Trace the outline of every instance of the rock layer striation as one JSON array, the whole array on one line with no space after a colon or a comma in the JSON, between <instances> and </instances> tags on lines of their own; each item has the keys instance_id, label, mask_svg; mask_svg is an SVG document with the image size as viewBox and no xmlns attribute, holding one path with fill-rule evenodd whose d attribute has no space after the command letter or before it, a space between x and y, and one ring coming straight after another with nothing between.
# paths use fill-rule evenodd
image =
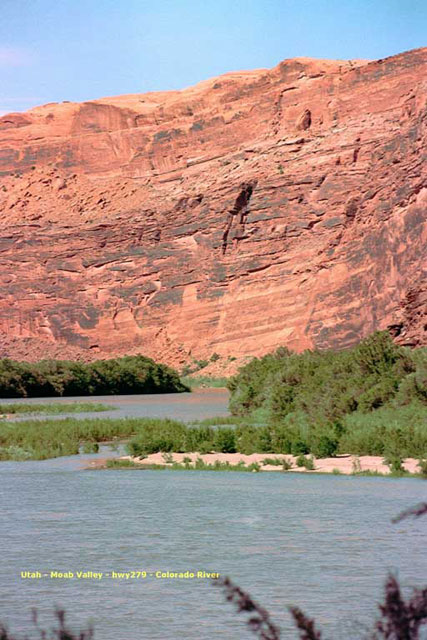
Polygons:
<instances>
[{"instance_id":1,"label":"rock layer striation","mask_svg":"<svg viewBox=\"0 0 427 640\"><path fill-rule=\"evenodd\" d=\"M89 102L52 104L0 117L0 355L30 359L49 356L93 358L140 352L176 365L217 354L223 358L260 355L282 344L299 351L307 348L348 347L376 329L388 328L401 344L426 344L426 234L427 178L425 169L427 48L376 61L285 60L271 70L230 73L185 90L105 98Z\"/></svg>"}]
</instances>

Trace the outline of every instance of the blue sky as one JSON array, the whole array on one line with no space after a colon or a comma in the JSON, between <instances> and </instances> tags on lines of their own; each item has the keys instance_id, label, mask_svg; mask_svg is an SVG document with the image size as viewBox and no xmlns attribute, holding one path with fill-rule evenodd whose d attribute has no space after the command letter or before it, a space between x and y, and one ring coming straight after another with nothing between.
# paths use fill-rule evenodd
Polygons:
<instances>
[{"instance_id":1,"label":"blue sky","mask_svg":"<svg viewBox=\"0 0 427 640\"><path fill-rule=\"evenodd\" d=\"M81 101L110 95L182 88L228 71L275 66L282 59L299 56L323 58L381 58L424 45L427 28L427 0L159 0L149 2L145 0L0 0L0 113L23 110L39 104L64 100Z\"/></svg>"}]
</instances>

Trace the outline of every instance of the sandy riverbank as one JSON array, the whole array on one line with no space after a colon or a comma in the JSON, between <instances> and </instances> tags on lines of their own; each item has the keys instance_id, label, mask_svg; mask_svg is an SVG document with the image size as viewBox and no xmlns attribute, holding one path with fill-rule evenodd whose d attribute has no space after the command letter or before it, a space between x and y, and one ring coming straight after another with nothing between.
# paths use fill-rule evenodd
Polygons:
<instances>
[{"instance_id":1,"label":"sandy riverbank","mask_svg":"<svg viewBox=\"0 0 427 640\"><path fill-rule=\"evenodd\" d=\"M163 465L168 466L173 463L184 463L184 458L189 459L194 463L199 457L206 464L214 465L216 461L227 462L231 465L236 465L242 462L246 465L256 463L260 465L262 471L282 471L282 465L262 464L266 458L284 460L288 461L292 466L290 471L296 472L311 473L304 468L296 465L296 457L291 455L255 453L250 455L246 455L238 453L218 453L200 454L196 452L192 453L180 453L164 454L160 452L149 455L142 459L124 455L121 460L129 460L137 464L146 465ZM363 472L368 471L389 474L390 470L381 456L356 456L344 454L333 458L314 459L314 472L331 473L338 473L350 475L356 472ZM403 460L403 467L409 472L414 474L419 473L418 460L411 458Z\"/></svg>"}]
</instances>

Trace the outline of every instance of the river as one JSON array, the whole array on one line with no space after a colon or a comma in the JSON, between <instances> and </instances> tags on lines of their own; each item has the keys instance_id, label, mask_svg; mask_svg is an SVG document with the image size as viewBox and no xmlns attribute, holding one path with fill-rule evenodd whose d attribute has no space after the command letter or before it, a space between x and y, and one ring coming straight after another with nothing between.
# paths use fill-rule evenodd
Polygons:
<instances>
[{"instance_id":1,"label":"river","mask_svg":"<svg viewBox=\"0 0 427 640\"><path fill-rule=\"evenodd\" d=\"M94 470L81 470L87 459L96 457L89 455L36 462L0 462L0 479L2 560L0 574L0 619L8 623L15 634L31 631L30 608L36 606L43 624L51 626L54 605L65 607L71 625L78 628L92 620L98 640L145 639L209 640L218 637L228 640L251 638L241 619L210 580L155 578L157 571L210 571L229 576L270 611L274 620L284 629L283 638L295 637L286 607L295 603L316 619L329 638L360 638L373 620L388 570L396 571L404 587L425 585L427 573L425 546L426 518L391 524L392 516L427 497L425 480L403 479L269 473ZM113 414L140 415L192 419L226 414L226 392L215 391L169 396L129 396L122 398L92 398L120 406ZM148 577L114 578L112 572L146 571ZM77 571L104 573L101 579L77 578ZM21 571L41 571L42 579L21 579ZM50 571L75 573L73 578L50 578Z\"/></svg>"}]
</instances>

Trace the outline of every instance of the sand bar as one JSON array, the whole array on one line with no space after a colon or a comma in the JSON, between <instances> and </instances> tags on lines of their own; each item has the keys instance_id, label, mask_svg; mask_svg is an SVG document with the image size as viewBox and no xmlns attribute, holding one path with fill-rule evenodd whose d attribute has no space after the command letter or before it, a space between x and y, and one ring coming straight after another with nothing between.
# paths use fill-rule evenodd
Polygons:
<instances>
[{"instance_id":1,"label":"sand bar","mask_svg":"<svg viewBox=\"0 0 427 640\"><path fill-rule=\"evenodd\" d=\"M281 465L262 464L266 458L284 460L288 461L292 466L290 471L294 472L311 473L316 472L329 473L338 472L346 475L350 475L356 472L362 472L369 471L384 474L390 474L390 468L385 464L383 456L356 456L348 454L343 454L333 458L323 458L317 459L313 457L314 463L314 471L309 471L303 467L299 467L295 464L298 457L286 454L275 454L257 453L246 455L239 453L216 453L200 454L196 452L188 453L177 453L165 454L159 451L144 458L128 456L121 457L122 460L129 460L137 464L146 465L151 465L155 464L168 466L172 464L171 460L176 463L184 463L184 458L189 459L194 463L199 458L206 464L214 465L216 461L227 462L231 465L236 465L242 462L246 465L258 463L263 471L283 471ZM414 474L419 473L418 460L413 458L407 458L402 463L405 470Z\"/></svg>"}]
</instances>

